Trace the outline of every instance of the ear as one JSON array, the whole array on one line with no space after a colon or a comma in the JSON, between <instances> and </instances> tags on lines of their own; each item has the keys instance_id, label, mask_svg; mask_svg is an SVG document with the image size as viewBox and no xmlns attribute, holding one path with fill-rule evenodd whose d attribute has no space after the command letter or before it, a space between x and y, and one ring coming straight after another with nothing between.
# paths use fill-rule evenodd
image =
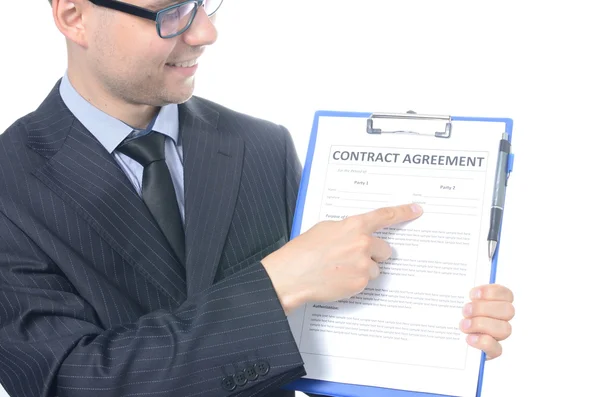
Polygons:
<instances>
[{"instance_id":1,"label":"ear","mask_svg":"<svg viewBox=\"0 0 600 397\"><path fill-rule=\"evenodd\" d=\"M87 6L89 8L85 1L79 0L52 0L52 8L55 24L61 33L69 40L83 47L87 47L88 43L88 38L86 34L86 29L84 16L84 12Z\"/></svg>"}]
</instances>

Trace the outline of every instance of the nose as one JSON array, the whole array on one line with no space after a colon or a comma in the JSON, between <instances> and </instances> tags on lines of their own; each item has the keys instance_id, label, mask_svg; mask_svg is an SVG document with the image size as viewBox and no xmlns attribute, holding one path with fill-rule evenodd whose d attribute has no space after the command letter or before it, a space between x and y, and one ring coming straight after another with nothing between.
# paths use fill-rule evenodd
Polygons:
<instances>
[{"instance_id":1,"label":"nose","mask_svg":"<svg viewBox=\"0 0 600 397\"><path fill-rule=\"evenodd\" d=\"M191 46L200 46L213 44L216 40L218 35L217 30L213 22L206 13L203 7L199 7L197 14L191 26L183 33L183 38L186 43Z\"/></svg>"}]
</instances>

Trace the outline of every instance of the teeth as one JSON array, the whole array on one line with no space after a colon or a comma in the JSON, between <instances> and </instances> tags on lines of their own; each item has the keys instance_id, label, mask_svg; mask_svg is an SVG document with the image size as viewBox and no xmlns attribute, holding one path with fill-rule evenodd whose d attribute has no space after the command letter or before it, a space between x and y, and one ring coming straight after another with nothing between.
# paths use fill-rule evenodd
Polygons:
<instances>
[{"instance_id":1,"label":"teeth","mask_svg":"<svg viewBox=\"0 0 600 397\"><path fill-rule=\"evenodd\" d=\"M182 63L170 64L167 65L178 67L191 67L196 65L198 61L197 59L195 59L193 60Z\"/></svg>"}]
</instances>

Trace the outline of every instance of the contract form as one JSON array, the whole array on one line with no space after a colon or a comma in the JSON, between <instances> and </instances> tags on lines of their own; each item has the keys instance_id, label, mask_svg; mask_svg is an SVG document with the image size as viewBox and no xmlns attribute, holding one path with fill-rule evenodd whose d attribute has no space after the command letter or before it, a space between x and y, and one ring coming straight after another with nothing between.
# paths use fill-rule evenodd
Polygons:
<instances>
[{"instance_id":1,"label":"contract form","mask_svg":"<svg viewBox=\"0 0 600 397\"><path fill-rule=\"evenodd\" d=\"M482 352L468 345L459 327L463 307L469 300L469 292L474 286L489 283L492 270L486 242L499 141L504 131L504 124L453 121L453 136L447 139L411 134L391 134L371 135L364 133L364 118L321 117L319 121L319 132L312 143L314 151L310 160L310 174L305 176L298 215L299 234L323 220L336 220L382 207L410 203L419 203L425 211L419 219L379 230L375 235L389 242L393 250L392 256L380 264L381 274L358 295L334 302L314 302L304 305L289 316L289 323L305 363L309 379L452 396L475 396L482 363Z\"/></svg>"}]
</instances>

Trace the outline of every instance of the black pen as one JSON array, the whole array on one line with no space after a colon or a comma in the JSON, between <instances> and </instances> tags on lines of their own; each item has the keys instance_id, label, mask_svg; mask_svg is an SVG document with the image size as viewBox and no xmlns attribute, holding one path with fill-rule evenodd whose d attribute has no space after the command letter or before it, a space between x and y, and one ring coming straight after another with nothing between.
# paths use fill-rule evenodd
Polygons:
<instances>
[{"instance_id":1,"label":"black pen","mask_svg":"<svg viewBox=\"0 0 600 397\"><path fill-rule=\"evenodd\" d=\"M503 133L503 136L500 142L499 149L499 153L496 170L492 203L491 212L490 227L488 235L488 248L489 258L492 259L495 253L498 241L504 206L507 180L507 175L508 159L511 148L507 133Z\"/></svg>"}]
</instances>

